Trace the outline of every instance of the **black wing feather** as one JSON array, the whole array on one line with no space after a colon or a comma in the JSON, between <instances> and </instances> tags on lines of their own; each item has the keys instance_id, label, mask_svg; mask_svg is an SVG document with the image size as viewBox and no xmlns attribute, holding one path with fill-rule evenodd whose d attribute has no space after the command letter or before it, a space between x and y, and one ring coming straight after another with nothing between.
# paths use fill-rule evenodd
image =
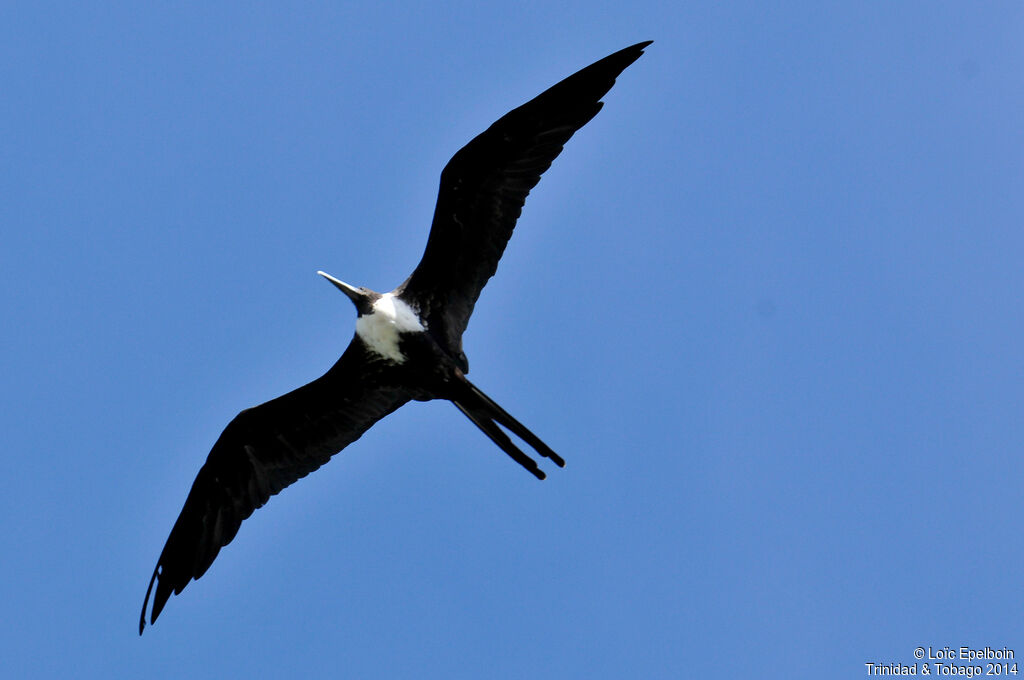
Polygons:
<instances>
[{"instance_id":1,"label":"black wing feather","mask_svg":"<svg viewBox=\"0 0 1024 680\"><path fill-rule=\"evenodd\" d=\"M572 135L596 115L602 106L600 99L611 89L617 76L642 54L650 40L621 50L585 68L557 84L530 101L506 114L455 154L443 170L433 222L424 256L410 277L396 290L402 298L415 304L437 338L446 341L453 356L461 355L461 338L482 288L494 273L528 195Z\"/></svg>"},{"instance_id":2,"label":"black wing feather","mask_svg":"<svg viewBox=\"0 0 1024 680\"><path fill-rule=\"evenodd\" d=\"M389 364L374 357L356 338L331 370L313 382L259 406L241 412L229 424L218 439L197 476L162 551L147 590L140 621L140 634L145 626L146 608L155 582L151 623L155 621L172 593L179 594L191 580L200 578L214 561L220 549L234 538L242 521L279 491L323 465L336 453L355 440L380 419L406 403L413 396L409 390L388 379Z\"/></svg>"}]
</instances>

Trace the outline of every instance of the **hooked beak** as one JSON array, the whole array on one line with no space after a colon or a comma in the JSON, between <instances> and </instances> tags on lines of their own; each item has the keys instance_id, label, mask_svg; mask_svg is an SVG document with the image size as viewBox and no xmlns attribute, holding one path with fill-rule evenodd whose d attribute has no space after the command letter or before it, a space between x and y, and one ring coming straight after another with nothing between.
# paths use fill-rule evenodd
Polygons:
<instances>
[{"instance_id":1,"label":"hooked beak","mask_svg":"<svg viewBox=\"0 0 1024 680\"><path fill-rule=\"evenodd\" d=\"M355 305L359 308L363 306L365 295L356 288L322 271L317 271L318 274L326 279L350 298Z\"/></svg>"}]
</instances>

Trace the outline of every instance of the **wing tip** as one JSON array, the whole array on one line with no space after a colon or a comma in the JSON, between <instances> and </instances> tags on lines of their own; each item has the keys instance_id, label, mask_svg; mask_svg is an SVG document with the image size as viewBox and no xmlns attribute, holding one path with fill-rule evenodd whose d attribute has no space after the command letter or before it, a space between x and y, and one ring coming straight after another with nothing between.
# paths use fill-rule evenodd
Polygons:
<instances>
[{"instance_id":1,"label":"wing tip","mask_svg":"<svg viewBox=\"0 0 1024 680\"><path fill-rule=\"evenodd\" d=\"M151 595L153 599L152 608L150 612L149 622L150 626L155 623L174 590L173 586L168 585L166 581L160 580L162 575L162 561L155 568L145 595L139 623L139 635L142 635L146 625L146 614ZM156 584L156 591L152 591Z\"/></svg>"},{"instance_id":2,"label":"wing tip","mask_svg":"<svg viewBox=\"0 0 1024 680\"><path fill-rule=\"evenodd\" d=\"M142 636L146 623L146 613L153 587L158 577L159 569L159 563L155 568L147 589L142 608L139 623L139 635ZM155 622L158 612L154 611L150 621L151 624ZM156 603L154 600L154 610L156 609Z\"/></svg>"},{"instance_id":3,"label":"wing tip","mask_svg":"<svg viewBox=\"0 0 1024 680\"><path fill-rule=\"evenodd\" d=\"M607 59L615 61L623 60L625 63L621 66L619 74L627 68L644 54L644 50L654 42L653 40L646 40L622 49L606 58Z\"/></svg>"}]
</instances>

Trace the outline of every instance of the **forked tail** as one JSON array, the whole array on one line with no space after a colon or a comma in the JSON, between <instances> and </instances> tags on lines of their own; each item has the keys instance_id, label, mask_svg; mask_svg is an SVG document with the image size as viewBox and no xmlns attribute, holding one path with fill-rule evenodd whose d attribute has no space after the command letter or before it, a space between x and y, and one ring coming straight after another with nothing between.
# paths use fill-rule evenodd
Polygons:
<instances>
[{"instance_id":1,"label":"forked tail","mask_svg":"<svg viewBox=\"0 0 1024 680\"><path fill-rule=\"evenodd\" d=\"M565 461L545 444L534 434L463 376L461 376L459 394L450 400L496 444L513 459L542 481L546 476L535 461L518 448L501 428L503 427L533 448L542 456L551 460L559 467L565 467Z\"/></svg>"}]
</instances>

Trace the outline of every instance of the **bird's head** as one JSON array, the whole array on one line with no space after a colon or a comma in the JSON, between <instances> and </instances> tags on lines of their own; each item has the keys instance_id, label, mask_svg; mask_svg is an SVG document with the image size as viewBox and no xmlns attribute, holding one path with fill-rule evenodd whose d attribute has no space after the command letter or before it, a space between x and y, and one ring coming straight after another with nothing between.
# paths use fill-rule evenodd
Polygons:
<instances>
[{"instance_id":1,"label":"bird's head","mask_svg":"<svg viewBox=\"0 0 1024 680\"><path fill-rule=\"evenodd\" d=\"M382 296L380 294L365 287L354 287L322 271L316 272L326 279L348 296L355 306L359 316L372 313L374 302Z\"/></svg>"}]
</instances>

